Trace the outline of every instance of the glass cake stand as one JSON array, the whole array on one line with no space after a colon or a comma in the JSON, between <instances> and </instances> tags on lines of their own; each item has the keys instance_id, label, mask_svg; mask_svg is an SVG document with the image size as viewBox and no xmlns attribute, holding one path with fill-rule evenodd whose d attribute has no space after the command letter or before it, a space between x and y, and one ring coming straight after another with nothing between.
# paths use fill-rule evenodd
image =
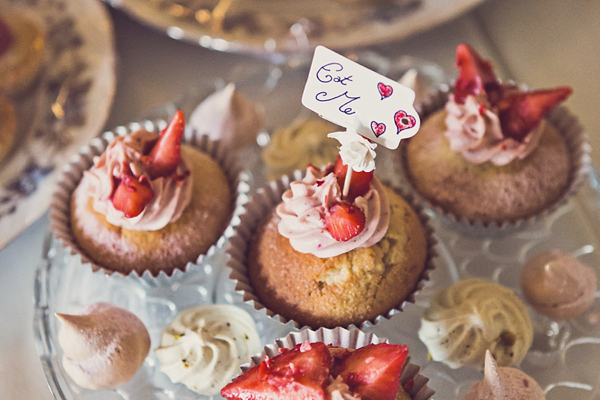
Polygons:
<instances>
[{"instance_id":1,"label":"glass cake stand","mask_svg":"<svg viewBox=\"0 0 600 400\"><path fill-rule=\"evenodd\" d=\"M291 324L284 325L257 312L243 302L228 278L229 271L224 267L226 246L204 261L201 267L181 281L168 285L151 285L139 280L94 273L72 261L49 234L43 252L44 258L36 273L34 326L37 349L51 390L57 400L133 400L200 399L221 398L199 395L180 384L173 384L159 369L157 358L152 349L141 368L130 382L111 390L93 391L80 388L66 374L61 364L62 350L58 343L59 322L54 316L55 312L70 313L96 301L108 301L134 312L148 326L154 350L158 345L161 330L181 311L193 305L220 303L236 304L246 309L255 318L263 344L267 344L295 329ZM594 171L578 193L548 217L524 227L489 232L481 230L456 230L453 224L432 214L432 223L438 243L434 269L423 290L417 293L415 303L406 304L402 312L365 329L396 343L407 343L411 353L411 362L422 367L421 373L430 379L429 386L436 391L435 398L440 400L461 398L473 383L482 378L482 371L468 366L453 370L443 364L429 360L426 348L417 337L420 318L435 291L461 279L475 277L486 278L510 288L523 298L519 284L520 268L527 259L540 252L554 248L578 254L579 259L600 272L600 256L597 251L600 237L600 184ZM529 308L535 330L534 343L520 368L537 380L546 393L547 399L600 399L598 363L600 359L600 301L598 292L593 307L577 318L561 323L542 316ZM265 180L259 146L268 142L268 134L276 127L288 124L301 112L300 100L307 65L239 71L221 82L208 82L169 105L151 113L151 118L166 118L179 106L187 113L214 89L231 80L265 112L265 132L261 133L255 147L242 150L240 154L248 168L253 189L263 186ZM358 61L397 79L409 63L398 60L383 60L372 54L358 55ZM382 149L378 154L378 174L380 179L399 184L394 168L393 152ZM431 65L421 62L418 67L427 69Z\"/></svg>"}]
</instances>

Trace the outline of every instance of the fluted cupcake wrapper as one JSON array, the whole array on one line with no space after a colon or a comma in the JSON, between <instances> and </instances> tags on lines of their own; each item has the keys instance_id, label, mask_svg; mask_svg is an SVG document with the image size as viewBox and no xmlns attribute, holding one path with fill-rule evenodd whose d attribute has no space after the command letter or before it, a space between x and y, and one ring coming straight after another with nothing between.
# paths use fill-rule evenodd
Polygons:
<instances>
[{"instance_id":1,"label":"fluted cupcake wrapper","mask_svg":"<svg viewBox=\"0 0 600 400\"><path fill-rule=\"evenodd\" d=\"M240 216L240 224L236 226L234 235L230 239L230 245L227 251L226 267L231 270L229 277L235 284L235 291L241 295L244 302L252 306L257 312L262 313L284 324L293 324L297 329L306 326L298 322L279 314L268 308L263 304L254 290L247 271L247 254L255 231L262 220L274 207L282 201L282 194L289 188L290 182L302 179L305 171L297 170L293 174L285 176L276 181L271 182L256 192L245 208L245 213ZM411 196L399 188L398 192L416 212L424 228L427 239L427 256L424 267L414 291L402 302L384 314L379 315L371 320L366 320L359 324L358 328L365 329L377 323L383 319L388 319L402 311L407 303L415 303L415 295L425 286L425 281L429 280L429 273L434 267L433 260L437 254L435 248L437 241L433 234L433 229L429 223L429 218ZM354 323L345 328L355 327Z\"/></svg>"},{"instance_id":2,"label":"fluted cupcake wrapper","mask_svg":"<svg viewBox=\"0 0 600 400\"><path fill-rule=\"evenodd\" d=\"M544 218L566 203L570 197L576 194L577 190L587 179L592 168L591 159L591 147L583 127L577 118L564 106L557 106L548 113L545 118L552 124L565 139L571 162L568 186L562 195L551 204L536 214L528 217L510 221L497 221L486 223L481 220L471 220L456 214L430 201L416 191L406 171L405 156L406 142L401 143L399 151L401 161L399 170L401 181L401 187L413 194L416 200L425 208L434 212L455 229L469 233L483 232L487 235L526 227ZM437 92L433 94L423 106L420 116L423 121L435 112L443 108L447 102L451 89L444 84ZM525 85L520 85L522 89L527 89Z\"/></svg>"},{"instance_id":3,"label":"fluted cupcake wrapper","mask_svg":"<svg viewBox=\"0 0 600 400\"><path fill-rule=\"evenodd\" d=\"M52 238L55 245L67 249L71 257L75 257L82 265L90 268L95 272L102 271L108 275L116 274L124 275L90 259L77 243L71 228L71 218L70 211L72 194L78 185L85 171L93 165L93 158L102 154L110 142L119 136L126 135L138 130L143 129L153 132L157 132L166 127L167 122L163 120L137 122L118 127L113 131L106 132L99 137L92 140L90 144L81 148L78 154L74 155L69 163L63 167L62 176L53 195L50 208L50 215ZM212 256L218 250L223 247L228 238L233 235L235 226L240 223L239 216L243 213L244 205L249 201L248 193L250 189L249 177L241 168L232 152L221 142L211 140L206 136L186 127L182 142L189 145L211 156L221 167L225 173L235 201L230 221L222 234L206 253L201 255L193 262L189 262L180 269L174 269L169 275L162 270L155 276L146 270L141 275L134 270L126 276L150 285L167 285L177 281L193 271L204 274L202 267L203 261Z\"/></svg>"},{"instance_id":4,"label":"fluted cupcake wrapper","mask_svg":"<svg viewBox=\"0 0 600 400\"><path fill-rule=\"evenodd\" d=\"M241 366L243 371L260 364L267 356L271 358L280 354L279 349L291 349L298 344L306 341L311 342L322 342L329 345L352 349L357 349L371 344L388 343L387 340L378 337L372 333L367 333L355 328L347 329L338 327L333 329L321 328L315 331L309 329L305 329L299 332L294 332L281 339L276 340L274 344L266 345L261 353L252 357L250 363ZM429 379L420 374L420 367L410 362L410 357L406 358L400 378L400 383L413 400L425 400L429 399L434 395L435 391L428 386Z\"/></svg>"}]
</instances>

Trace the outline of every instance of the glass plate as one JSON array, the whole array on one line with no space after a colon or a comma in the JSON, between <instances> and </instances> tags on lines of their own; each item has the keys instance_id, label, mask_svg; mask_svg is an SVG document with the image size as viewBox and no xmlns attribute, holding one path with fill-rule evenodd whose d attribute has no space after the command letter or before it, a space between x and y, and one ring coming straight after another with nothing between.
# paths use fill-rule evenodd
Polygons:
<instances>
[{"instance_id":1,"label":"glass plate","mask_svg":"<svg viewBox=\"0 0 600 400\"><path fill-rule=\"evenodd\" d=\"M18 141L0 167L0 249L47 210L62 164L83 145L87 143L100 132L108 116L113 99L116 84L113 33L112 23L105 8L95 0L70 1L66 0L3 0L1 12L12 11L24 14L37 23L45 34L43 62L39 76L31 89L16 98L10 98L16 104Z\"/></svg>"},{"instance_id":2,"label":"glass plate","mask_svg":"<svg viewBox=\"0 0 600 400\"><path fill-rule=\"evenodd\" d=\"M133 311L147 324L151 335L153 349L157 347L161 329L180 311L192 305L212 303L229 303L246 307L234 289L224 265L224 251L217 252L203 264L203 269L181 284L164 287L147 286L140 281L94 273L69 262L63 251L53 244L49 236L44 252L45 258L37 271L35 286L35 317L34 325L37 348L51 389L56 398L65 400L210 399L193 392L180 384L173 384L159 370L157 358L151 350L143 366L131 381L113 390L93 391L80 388L66 375L61 364L62 351L57 340L59 325L53 312L70 312L96 301L109 301ZM420 318L435 291L460 279L475 277L487 278L512 289L522 298L519 282L520 267L527 259L541 251L556 248L579 254L582 261L598 270L600 258L596 250L600 236L600 185L593 173L589 180L569 202L545 219L522 229L497 232L490 238L482 230L470 233L454 231L447 221L431 216L438 240L436 266L424 289L416 295L416 304L408 304L402 312L367 329L394 342L409 344L412 362L422 367L422 374L430 379L429 386L437 391L435 398L440 400L461 398L473 382L482 378L482 372L469 366L453 370L440 363L429 360L426 349L417 336ZM547 399L598 399L599 389L598 361L600 357L600 300L596 299L592 308L578 318L562 323L541 316L530 309L535 328L535 342L520 368L537 380L547 393ZM235 81L238 89L255 101L265 112L265 132L260 135L258 142L267 143L269 134L274 128L288 123L301 113L300 97L306 77L307 66L288 65L269 69L244 66L222 81L208 82L169 105L153 112L150 117L167 118L177 106L188 113L207 95L230 80ZM429 64L406 59L388 60L370 52L353 55L359 62L396 79L408 67L415 65L424 70L439 71ZM257 322L263 343L270 343L294 329L290 324L284 326L249 309ZM258 144L239 153L253 177L253 190L266 182L259 154L262 149ZM393 152L382 149L378 154L378 176L398 184ZM437 75L438 83L444 76Z\"/></svg>"},{"instance_id":3,"label":"glass plate","mask_svg":"<svg viewBox=\"0 0 600 400\"><path fill-rule=\"evenodd\" d=\"M339 50L396 40L432 27L459 15L482 1L476 0L255 0L104 0L115 7L122 9L141 21L167 33L170 37L188 41L220 51L239 51L266 54L308 51L318 44Z\"/></svg>"}]
</instances>

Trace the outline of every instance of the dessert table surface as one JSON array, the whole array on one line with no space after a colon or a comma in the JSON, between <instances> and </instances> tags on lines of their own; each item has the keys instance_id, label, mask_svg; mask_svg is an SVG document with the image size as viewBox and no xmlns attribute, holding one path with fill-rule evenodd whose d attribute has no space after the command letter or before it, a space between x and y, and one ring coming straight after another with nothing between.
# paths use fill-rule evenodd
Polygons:
<instances>
[{"instance_id":1,"label":"dessert table surface","mask_svg":"<svg viewBox=\"0 0 600 400\"><path fill-rule=\"evenodd\" d=\"M597 72L600 61L600 1L565 2L558 0L488 0L455 19L411 36L399 42L374 46L369 49L390 57L409 55L437 63L450 78L456 76L453 64L456 45L463 42L469 43L486 58L492 60L500 77L526 83L535 88L571 85L575 94L565 103L581 120L587 131L593 148L592 158L596 163L600 161L600 114L597 110L598 96ZM184 93L201 78L217 78L239 66L268 64L266 60L253 56L218 52L175 40L144 25L118 10L110 9L115 31L117 88L111 112L105 125L106 130L142 118L155 109ZM33 310L32 305L34 271L41 259L42 246L49 224L46 213L0 251L0 399L51 399L34 345L32 329Z\"/></svg>"}]
</instances>

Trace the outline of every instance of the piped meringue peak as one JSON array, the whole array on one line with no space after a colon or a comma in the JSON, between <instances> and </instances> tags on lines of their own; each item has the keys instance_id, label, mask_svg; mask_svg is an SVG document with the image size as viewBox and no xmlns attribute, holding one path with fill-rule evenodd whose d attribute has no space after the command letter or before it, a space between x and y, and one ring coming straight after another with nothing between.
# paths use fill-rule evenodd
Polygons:
<instances>
[{"instance_id":1,"label":"piped meringue peak","mask_svg":"<svg viewBox=\"0 0 600 400\"><path fill-rule=\"evenodd\" d=\"M476 382L469 391L463 398L463 400L512 400L516 399L539 400L545 400L545 394L537 382L527 374L515 368L507 367L499 367L488 349L485 355L484 377L482 381Z\"/></svg>"},{"instance_id":2,"label":"piped meringue peak","mask_svg":"<svg viewBox=\"0 0 600 400\"><path fill-rule=\"evenodd\" d=\"M81 314L75 315L55 313L61 324L58 339L63 351L62 363L65 370L68 374L79 386L89 389L107 389L115 387L128 381L133 377L144 361L150 348L150 338L147 330L142 321L132 313L108 303L101 302L93 304L85 308Z\"/></svg>"},{"instance_id":3,"label":"piped meringue peak","mask_svg":"<svg viewBox=\"0 0 600 400\"><path fill-rule=\"evenodd\" d=\"M262 125L262 118L256 107L244 96L236 90L234 83L230 83L223 88L209 95L192 113L190 119L190 125L197 130L200 134L207 135L213 140L219 140L230 145L235 148L240 148L254 143Z\"/></svg>"},{"instance_id":4,"label":"piped meringue peak","mask_svg":"<svg viewBox=\"0 0 600 400\"><path fill-rule=\"evenodd\" d=\"M457 56L456 65L459 69L459 76L454 85L454 94L450 96L446 109L448 113L446 120L447 128L445 135L449 139L452 150L460 153L470 162L480 164L489 161L498 166L503 166L516 159L523 159L533 151L538 143L544 128L540 124L547 113L571 94L573 90L567 86L553 89L526 91L513 85L501 83L496 77L491 63L482 59L472 48L465 44L457 46Z\"/></svg>"}]
</instances>

